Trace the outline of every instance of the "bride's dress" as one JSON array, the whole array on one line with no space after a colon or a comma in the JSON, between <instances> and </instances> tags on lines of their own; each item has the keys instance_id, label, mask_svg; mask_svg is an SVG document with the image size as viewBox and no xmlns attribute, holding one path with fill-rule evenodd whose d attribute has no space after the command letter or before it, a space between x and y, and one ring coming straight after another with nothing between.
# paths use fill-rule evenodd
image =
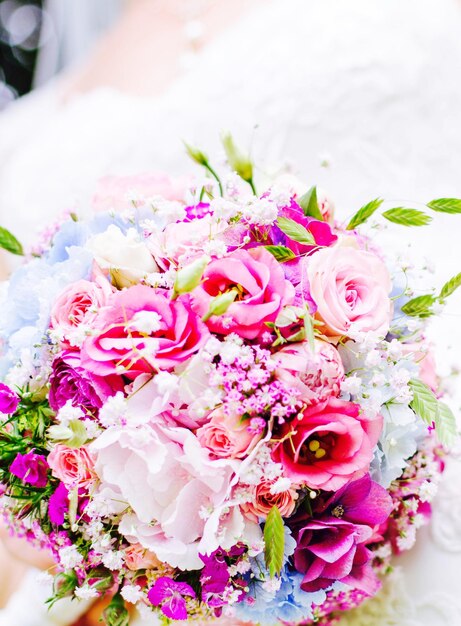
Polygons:
<instances>
[{"instance_id":1,"label":"bride's dress","mask_svg":"<svg viewBox=\"0 0 461 626\"><path fill-rule=\"evenodd\" d=\"M155 98L138 98L103 88L62 103L55 84L25 98L0 117L0 222L29 243L36 229L72 206L85 206L99 176L161 170L180 174L193 168L183 153L181 139L201 145L211 154L219 154L218 141L220 129L231 129L240 142L251 143L254 157L269 171L290 157L307 183L316 183L330 192L341 216L378 195L399 203L424 201L443 196L461 196L461 84L458 77L461 60L461 7L456 0L320 0L266 0L205 49L192 70L173 81L169 88ZM459 594L459 573L461 566L461 464L451 462L444 480L431 527L421 530L416 548L396 562L399 568L383 596L344 624L356 626L459 626L461 622L461 598ZM410 240L438 265L438 283L460 271L459 219L439 217L429 235L402 228L400 246ZM452 304L436 330L444 372L455 360L460 338L459 297Z\"/></svg>"}]
</instances>

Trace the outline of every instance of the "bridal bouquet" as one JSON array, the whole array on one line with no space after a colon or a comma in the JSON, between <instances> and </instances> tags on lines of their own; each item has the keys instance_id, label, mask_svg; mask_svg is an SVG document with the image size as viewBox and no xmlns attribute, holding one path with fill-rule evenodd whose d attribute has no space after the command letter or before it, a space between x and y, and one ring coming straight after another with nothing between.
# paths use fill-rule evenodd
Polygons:
<instances>
[{"instance_id":1,"label":"bridal bouquet","mask_svg":"<svg viewBox=\"0 0 461 626\"><path fill-rule=\"evenodd\" d=\"M365 224L371 217L406 226L423 226L431 220L429 210L460 214L461 200L443 198L429 203L425 211L399 207L383 211L381 199L372 201L344 223L335 220L333 202L314 188L306 193L299 182L285 176L257 195L251 165L227 136L225 146L233 174L220 178L205 154L188 146L189 154L211 175L202 182L173 182L160 176L105 180L94 200L94 216L80 219L74 214L49 229L3 289L1 311L0 472L2 516L11 531L52 552L56 564L53 599L112 597L103 617L109 626L129 625L132 604L146 618L162 623L224 615L261 625L333 623L338 615L377 593L393 555L413 546L416 531L428 517L447 447L457 438L455 417L441 398L425 327L461 282L461 274L447 282L440 292L427 289L427 277L376 244ZM23 247L11 233L0 229L0 245L20 255Z\"/></svg>"}]
</instances>

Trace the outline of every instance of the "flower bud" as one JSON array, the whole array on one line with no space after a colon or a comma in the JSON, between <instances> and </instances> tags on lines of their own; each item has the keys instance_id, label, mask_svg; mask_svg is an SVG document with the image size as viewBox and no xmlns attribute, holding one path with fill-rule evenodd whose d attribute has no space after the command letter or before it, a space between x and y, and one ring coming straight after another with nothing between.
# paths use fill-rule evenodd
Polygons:
<instances>
[{"instance_id":1,"label":"flower bud","mask_svg":"<svg viewBox=\"0 0 461 626\"><path fill-rule=\"evenodd\" d=\"M210 261L210 257L204 255L198 259L178 271L174 285L174 299L179 295L191 292L194 289L199 286L205 269Z\"/></svg>"},{"instance_id":2,"label":"flower bud","mask_svg":"<svg viewBox=\"0 0 461 626\"><path fill-rule=\"evenodd\" d=\"M129 614L125 606L123 599L119 593L117 593L112 600L108 607L104 610L103 617L107 625L108 626L129 626L129 620L130 622Z\"/></svg>"},{"instance_id":3,"label":"flower bud","mask_svg":"<svg viewBox=\"0 0 461 626\"><path fill-rule=\"evenodd\" d=\"M231 134L225 132L222 136L222 142L230 167L246 182L251 183L253 179L253 165L251 161L236 145Z\"/></svg>"},{"instance_id":4,"label":"flower bud","mask_svg":"<svg viewBox=\"0 0 461 626\"><path fill-rule=\"evenodd\" d=\"M219 316L225 314L230 306L235 300L238 294L237 290L231 290L215 297L210 303L209 309L207 313L203 316L202 321L206 322L208 319L214 315Z\"/></svg>"},{"instance_id":5,"label":"flower bud","mask_svg":"<svg viewBox=\"0 0 461 626\"><path fill-rule=\"evenodd\" d=\"M208 166L209 162L207 155L200 150L189 144L185 142L184 143L187 153L193 161L197 162L196 163L205 167Z\"/></svg>"}]
</instances>

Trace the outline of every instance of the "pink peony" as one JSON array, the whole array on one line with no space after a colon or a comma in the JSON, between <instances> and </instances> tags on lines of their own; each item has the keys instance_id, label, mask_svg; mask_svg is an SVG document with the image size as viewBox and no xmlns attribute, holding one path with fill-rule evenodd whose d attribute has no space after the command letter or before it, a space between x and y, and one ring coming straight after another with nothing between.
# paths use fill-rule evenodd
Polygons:
<instances>
[{"instance_id":1,"label":"pink peony","mask_svg":"<svg viewBox=\"0 0 461 626\"><path fill-rule=\"evenodd\" d=\"M174 180L164 174L145 173L140 175L124 176L107 176L100 179L98 183L98 187L92 202L94 211L111 211L120 212L133 208L133 200L147 200L158 195L167 200L182 200L186 190L185 180Z\"/></svg>"},{"instance_id":2,"label":"pink peony","mask_svg":"<svg viewBox=\"0 0 461 626\"><path fill-rule=\"evenodd\" d=\"M50 468L54 477L58 478L69 489L77 487L88 488L94 480L94 464L86 445L79 448L71 448L61 444L57 444L52 450L47 459Z\"/></svg>"},{"instance_id":3,"label":"pink peony","mask_svg":"<svg viewBox=\"0 0 461 626\"><path fill-rule=\"evenodd\" d=\"M99 309L106 304L112 293L111 284L101 275L95 282L80 280L68 286L57 298L51 312L51 327L61 335L62 342L69 345L80 345L85 336L82 332L88 331L98 315Z\"/></svg>"},{"instance_id":4,"label":"pink peony","mask_svg":"<svg viewBox=\"0 0 461 626\"><path fill-rule=\"evenodd\" d=\"M250 421L235 415L234 416L226 415L222 409L218 408L210 414L208 422L198 429L197 434L198 439L201 445L209 450L215 457L222 458L244 458L252 451L261 438L261 433L256 434L249 429L250 425Z\"/></svg>"},{"instance_id":5,"label":"pink peony","mask_svg":"<svg viewBox=\"0 0 461 626\"><path fill-rule=\"evenodd\" d=\"M348 336L351 330L362 331L376 331L384 336L388 332L393 309L390 297L391 282L388 270L380 258L373 254L347 245L338 245L318 251L307 262L307 273L311 295L317 307L317 317L325 324L320 328L325 335L335 337Z\"/></svg>"},{"instance_id":6,"label":"pink peony","mask_svg":"<svg viewBox=\"0 0 461 626\"><path fill-rule=\"evenodd\" d=\"M316 404L324 402L330 397L339 395L341 382L344 378L344 368L339 354L334 346L326 342L315 339L315 350L312 350L308 342L295 343L287 345L277 352L273 357L277 364L276 376L288 386L301 391L300 399L309 404Z\"/></svg>"},{"instance_id":7,"label":"pink peony","mask_svg":"<svg viewBox=\"0 0 461 626\"><path fill-rule=\"evenodd\" d=\"M372 459L374 447L377 443L382 430L382 416L371 419L360 413L360 406L354 403L331 398L326 405L314 406L306 409L301 420L289 423L285 425L280 436L281 441L273 451L273 459L281 463L287 476L301 484L306 484L313 489L320 489L328 491L336 491L349 482L363 476L368 470Z\"/></svg>"},{"instance_id":8,"label":"pink peony","mask_svg":"<svg viewBox=\"0 0 461 626\"><path fill-rule=\"evenodd\" d=\"M166 292L143 286L135 286L113 295L108 306L101 314L98 319L99 332L85 341L82 353L82 365L90 371L101 376L116 373L120 373L134 379L141 374L148 373L152 374L159 370L170 370L196 353L208 338L208 332L205 326L190 308L187 298L171 301Z\"/></svg>"},{"instance_id":9,"label":"pink peony","mask_svg":"<svg viewBox=\"0 0 461 626\"><path fill-rule=\"evenodd\" d=\"M290 517L295 508L298 494L295 488L289 488L279 492L276 488L273 480L262 480L254 489L251 501L244 504L241 507L247 517L256 520L260 518L266 518L273 507L277 506L281 514L285 518Z\"/></svg>"},{"instance_id":10,"label":"pink peony","mask_svg":"<svg viewBox=\"0 0 461 626\"><path fill-rule=\"evenodd\" d=\"M209 329L217 334L227 334L234 332L247 339L254 339L267 329L266 322L274 322L283 306L291 303L294 297L294 288L285 278L283 269L273 256L263 248L259 247L248 251L238 250L221 259L213 260L205 270L202 284L192 292L192 307L201 317L207 314L213 299L223 293L233 290L237 291L237 296L224 315L211 317L207 322Z\"/></svg>"}]
</instances>

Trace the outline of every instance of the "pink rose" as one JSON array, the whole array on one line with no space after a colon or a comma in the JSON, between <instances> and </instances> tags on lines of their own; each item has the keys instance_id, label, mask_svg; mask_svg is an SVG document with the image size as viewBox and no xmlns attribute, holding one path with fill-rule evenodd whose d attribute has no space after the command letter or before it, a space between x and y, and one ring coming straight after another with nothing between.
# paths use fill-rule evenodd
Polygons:
<instances>
[{"instance_id":1,"label":"pink rose","mask_svg":"<svg viewBox=\"0 0 461 626\"><path fill-rule=\"evenodd\" d=\"M196 353L208 338L208 332L205 326L190 308L187 298L171 301L165 291L139 285L114 294L105 310L99 316L97 322L99 332L85 341L82 352L82 365L90 371L101 376L116 373L123 374L134 380L140 374L148 373L152 374L160 370L170 370Z\"/></svg>"},{"instance_id":2,"label":"pink rose","mask_svg":"<svg viewBox=\"0 0 461 626\"><path fill-rule=\"evenodd\" d=\"M298 495L297 491L293 488L289 488L281 491L276 490L274 481L264 480L254 488L253 498L250 502L246 503L241 506L247 517L256 521L260 518L266 518L273 507L277 506L282 516L286 518L291 516L295 508Z\"/></svg>"},{"instance_id":3,"label":"pink rose","mask_svg":"<svg viewBox=\"0 0 461 626\"><path fill-rule=\"evenodd\" d=\"M310 404L316 404L324 402L330 397L339 395L341 382L344 378L344 369L340 355L334 346L324 341L316 339L314 352L308 342L295 343L287 345L273 355L277 365L276 376L289 386L299 390L301 394L301 400Z\"/></svg>"},{"instance_id":4,"label":"pink rose","mask_svg":"<svg viewBox=\"0 0 461 626\"><path fill-rule=\"evenodd\" d=\"M51 469L53 476L62 481L68 489L76 487L88 488L94 480L94 464L86 445L79 448L71 448L61 444L57 444L52 450L47 459L48 464Z\"/></svg>"},{"instance_id":5,"label":"pink rose","mask_svg":"<svg viewBox=\"0 0 461 626\"><path fill-rule=\"evenodd\" d=\"M161 564L156 555L145 548L139 544L133 544L126 548L124 555L127 568L131 571L137 571L143 569L153 569L158 568Z\"/></svg>"},{"instance_id":6,"label":"pink rose","mask_svg":"<svg viewBox=\"0 0 461 626\"><path fill-rule=\"evenodd\" d=\"M79 331L93 324L101 307L105 306L113 291L110 284L104 277L99 276L94 283L86 280L80 280L68 286L57 298L51 312L51 327L61 334L63 343L74 346L80 345L83 339Z\"/></svg>"},{"instance_id":7,"label":"pink rose","mask_svg":"<svg viewBox=\"0 0 461 626\"><path fill-rule=\"evenodd\" d=\"M337 245L330 248L323 249L314 254L307 262L307 272L311 295L317 307L317 317L325 324L320 328L325 335L334 337L347 336L351 330L364 331L376 331L385 336L389 328L393 309L390 297L391 282L388 270L380 258L374 254L345 245Z\"/></svg>"},{"instance_id":8,"label":"pink rose","mask_svg":"<svg viewBox=\"0 0 461 626\"><path fill-rule=\"evenodd\" d=\"M92 202L94 211L111 211L119 212L133 208L133 199L146 200L159 195L166 200L179 201L184 198L186 187L185 180L174 180L164 174L145 173L140 175L124 176L108 176L101 178L98 182L98 186Z\"/></svg>"},{"instance_id":9,"label":"pink rose","mask_svg":"<svg viewBox=\"0 0 461 626\"><path fill-rule=\"evenodd\" d=\"M273 459L283 464L286 475L301 484L305 483L313 489L320 489L328 491L336 491L349 482L362 477L368 471L373 455L374 448L377 443L382 430L382 416L371 419L360 413L360 406L354 403L332 398L326 405L309 407L305 410L302 420L285 424L280 436L280 442L273 451Z\"/></svg>"},{"instance_id":10,"label":"pink rose","mask_svg":"<svg viewBox=\"0 0 461 626\"><path fill-rule=\"evenodd\" d=\"M261 433L256 433L250 429L250 421L237 416L226 415L222 409L218 408L213 411L209 417L209 421L196 432L201 445L209 450L215 456L221 458L244 458L252 451L261 438Z\"/></svg>"},{"instance_id":11,"label":"pink rose","mask_svg":"<svg viewBox=\"0 0 461 626\"><path fill-rule=\"evenodd\" d=\"M234 332L247 339L254 339L267 329L266 322L274 322L283 306L292 302L294 297L294 288L285 278L282 267L269 252L262 247L247 250L238 250L221 259L213 260L205 270L202 284L194 290L191 296L193 309L202 317L208 313L212 300L217 296L231 290L237 290L237 296L224 315L211 317L206 323L211 331L220 334L228 334Z\"/></svg>"}]
</instances>

